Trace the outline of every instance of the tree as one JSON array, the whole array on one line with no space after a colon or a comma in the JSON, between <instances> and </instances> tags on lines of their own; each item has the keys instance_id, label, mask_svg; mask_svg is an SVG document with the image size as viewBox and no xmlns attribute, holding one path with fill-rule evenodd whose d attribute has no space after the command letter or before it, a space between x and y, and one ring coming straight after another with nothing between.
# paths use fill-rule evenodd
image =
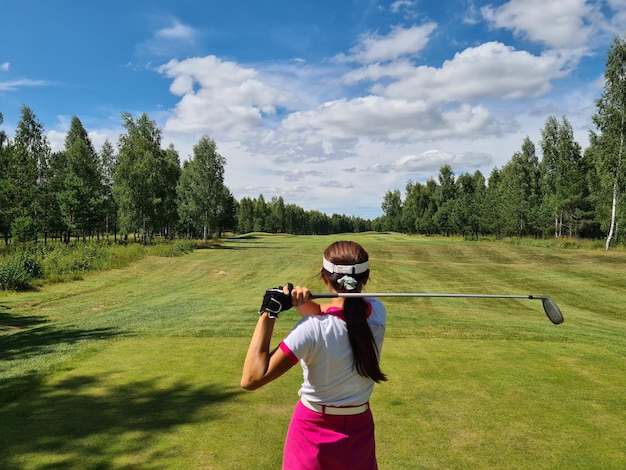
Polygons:
<instances>
[{"instance_id":1,"label":"tree","mask_svg":"<svg viewBox=\"0 0 626 470\"><path fill-rule=\"evenodd\" d=\"M440 168L439 178L438 176L439 184L435 196L436 205L437 209L433 217L433 220L437 228L438 232L448 236L452 234L453 228L451 218L455 201L456 194L455 175L450 165L445 165Z\"/></svg>"},{"instance_id":2,"label":"tree","mask_svg":"<svg viewBox=\"0 0 626 470\"><path fill-rule=\"evenodd\" d=\"M481 172L477 170L473 175L467 174L463 174L458 177L455 183L456 187L456 195L451 216L451 221L457 232L465 236L471 235L472 238L477 238L483 228L482 219L482 203L485 193L485 180Z\"/></svg>"},{"instance_id":3,"label":"tree","mask_svg":"<svg viewBox=\"0 0 626 470\"><path fill-rule=\"evenodd\" d=\"M527 136L523 143L521 152L516 152L508 163L503 167L499 184L501 192L499 198L505 222L504 230L509 234L520 236L536 234L538 227L538 218L540 198L538 160L535 150L535 146Z\"/></svg>"},{"instance_id":4,"label":"tree","mask_svg":"<svg viewBox=\"0 0 626 470\"><path fill-rule=\"evenodd\" d=\"M258 198L254 200L253 217L253 231L266 231L266 220L268 213L268 208L263 195L261 193Z\"/></svg>"},{"instance_id":5,"label":"tree","mask_svg":"<svg viewBox=\"0 0 626 470\"><path fill-rule=\"evenodd\" d=\"M435 194L437 190L437 185L433 178L429 178L425 184L418 182L414 183L410 181L406 186L406 195L402 211L402 227L409 233L417 233L429 235L433 233L436 229L433 222L433 216L436 210Z\"/></svg>"},{"instance_id":6,"label":"tree","mask_svg":"<svg viewBox=\"0 0 626 470\"><path fill-rule=\"evenodd\" d=\"M12 226L19 217L20 236L24 241L25 237L36 239L39 227L46 231L47 205L48 199L42 196L48 195L50 145L45 136L43 126L29 107L23 106L21 110L21 118L17 126L14 140L13 157L7 172L13 183L9 199L12 203L13 209L9 214L9 219ZM23 231L22 227L28 227L28 233Z\"/></svg>"},{"instance_id":7,"label":"tree","mask_svg":"<svg viewBox=\"0 0 626 470\"><path fill-rule=\"evenodd\" d=\"M217 223L218 223L219 236L221 239L223 231L235 231L237 228L237 216L238 204L228 187L224 186L223 189L224 193L223 198L223 209L218 217Z\"/></svg>"},{"instance_id":8,"label":"tree","mask_svg":"<svg viewBox=\"0 0 626 470\"><path fill-rule=\"evenodd\" d=\"M286 228L285 209L285 204L282 195L278 197L273 197L270 202L269 207L269 212L268 217L266 223L267 227L266 227L269 232L280 233L284 233Z\"/></svg>"},{"instance_id":9,"label":"tree","mask_svg":"<svg viewBox=\"0 0 626 470\"><path fill-rule=\"evenodd\" d=\"M102 215L104 202L104 194L100 169L99 158L87 133L78 117L73 116L70 127L65 140L65 159L63 168L59 169L62 173L63 186L57 195L66 229L65 243L69 242L72 231L76 229L80 231L84 241L87 233L95 229Z\"/></svg>"},{"instance_id":10,"label":"tree","mask_svg":"<svg viewBox=\"0 0 626 470\"><path fill-rule=\"evenodd\" d=\"M105 234L108 238L112 226L114 234L114 239L117 240L117 206L113 197L113 177L117 163L117 158L113 146L107 138L104 143L99 154L99 161L103 198L104 226Z\"/></svg>"},{"instance_id":11,"label":"tree","mask_svg":"<svg viewBox=\"0 0 626 470\"><path fill-rule=\"evenodd\" d=\"M168 205L173 197L176 186L167 187L172 182L171 173L176 159L172 154L161 149L161 129L144 113L136 121L130 113L122 113L122 121L127 133L120 135L118 160L113 177L113 195L118 208L120 227L126 234L139 231L144 244L150 243L155 231L163 229L170 223L166 218L169 212Z\"/></svg>"},{"instance_id":12,"label":"tree","mask_svg":"<svg viewBox=\"0 0 626 470\"><path fill-rule=\"evenodd\" d=\"M248 233L253 231L254 227L254 204L253 200L247 197L243 197L239 202L237 213L237 230L241 233Z\"/></svg>"},{"instance_id":13,"label":"tree","mask_svg":"<svg viewBox=\"0 0 626 470\"><path fill-rule=\"evenodd\" d=\"M14 157L13 148L4 130L0 130L0 233L4 234L5 245L8 245L11 231L11 225L12 205L11 196L13 193L13 180L9 171L12 169L12 161ZM3 123L2 113L0 113L0 124Z\"/></svg>"},{"instance_id":14,"label":"tree","mask_svg":"<svg viewBox=\"0 0 626 470\"><path fill-rule=\"evenodd\" d=\"M506 233L505 225L504 206L504 185L501 184L502 177L501 175L502 171L497 168L493 168L489 176L484 199L482 203L482 209L483 223L487 232L492 234L499 238L503 237Z\"/></svg>"},{"instance_id":15,"label":"tree","mask_svg":"<svg viewBox=\"0 0 626 470\"><path fill-rule=\"evenodd\" d=\"M626 180L624 168L626 129L626 35L623 39L615 38L609 50L604 74L605 82L604 89L600 97L596 102L597 111L592 118L598 132L590 131L590 154L594 159L595 172L598 180L596 200L610 201L610 219L608 223L608 232L605 245L606 250L610 249L612 240L617 231L617 222L622 211Z\"/></svg>"},{"instance_id":16,"label":"tree","mask_svg":"<svg viewBox=\"0 0 626 470\"><path fill-rule=\"evenodd\" d=\"M564 224L568 227L570 236L576 235L578 228L578 221L585 205L586 194L584 182L584 171L581 147L574 139L572 126L564 116L560 124L552 115L547 120L542 133L541 147L543 156L540 166L543 203L553 220L555 237L561 237Z\"/></svg>"},{"instance_id":17,"label":"tree","mask_svg":"<svg viewBox=\"0 0 626 470\"><path fill-rule=\"evenodd\" d=\"M184 165L177 191L179 204L179 213L182 221L196 221L202 226L204 243L207 244L213 227L218 228L220 219L225 211L227 195L224 184L224 174L225 158L218 154L215 142L207 136L203 136L193 149L193 155L190 161Z\"/></svg>"},{"instance_id":18,"label":"tree","mask_svg":"<svg viewBox=\"0 0 626 470\"><path fill-rule=\"evenodd\" d=\"M177 187L181 174L181 168L179 154L172 144L161 154L162 158L159 162L162 170L158 173L160 181L158 187L159 198L161 202L157 208L157 224L162 229L164 236L168 239L172 239L175 234L175 228L178 222L178 210Z\"/></svg>"},{"instance_id":19,"label":"tree","mask_svg":"<svg viewBox=\"0 0 626 470\"><path fill-rule=\"evenodd\" d=\"M386 192L381 207L384 214L384 230L397 231L402 231L402 203L400 191L396 188L395 190Z\"/></svg>"}]
</instances>

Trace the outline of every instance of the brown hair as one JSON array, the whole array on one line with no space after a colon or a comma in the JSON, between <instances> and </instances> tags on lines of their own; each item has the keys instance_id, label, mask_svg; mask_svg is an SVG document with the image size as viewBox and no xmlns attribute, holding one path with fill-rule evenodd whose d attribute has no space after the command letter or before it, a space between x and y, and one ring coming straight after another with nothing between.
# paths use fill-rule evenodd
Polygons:
<instances>
[{"instance_id":1,"label":"brown hair","mask_svg":"<svg viewBox=\"0 0 626 470\"><path fill-rule=\"evenodd\" d=\"M354 366L359 374L378 382L387 380L386 376L381 370L379 364L379 352L370 327L367 321L368 306L364 298L344 298L344 314L350 343L353 351L354 361ZM330 245L324 252L325 259L336 265L353 265L363 263L369 260L369 255L360 244L350 241L339 241ZM345 287L337 281L345 275L338 273L332 273L322 268L322 277L328 281L337 292L346 292ZM358 282L353 292L360 292L369 278L369 269L362 273L349 275Z\"/></svg>"}]
</instances>

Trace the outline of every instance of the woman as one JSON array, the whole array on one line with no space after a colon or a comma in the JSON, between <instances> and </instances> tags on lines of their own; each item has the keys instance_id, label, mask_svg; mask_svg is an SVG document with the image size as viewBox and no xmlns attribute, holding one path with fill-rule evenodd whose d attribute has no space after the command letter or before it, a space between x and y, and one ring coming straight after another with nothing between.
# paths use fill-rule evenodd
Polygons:
<instances>
[{"instance_id":1,"label":"woman","mask_svg":"<svg viewBox=\"0 0 626 470\"><path fill-rule=\"evenodd\" d=\"M300 399L294 410L284 448L283 469L376 469L374 426L369 400L375 383L386 380L379 366L379 357L383 342L387 313L381 302L374 298L333 298L331 305L321 305L309 299L310 292L308 288L288 284L281 288L268 289L265 294L258 321L244 363L241 384L246 390L254 390L278 378L299 361L303 370L304 380L299 393ZM321 277L331 292L360 292L369 279L368 254L357 242L339 241L330 245L324 253ZM303 317L275 350L270 351L270 343L276 318L281 311L289 309L293 305Z\"/></svg>"}]
</instances>

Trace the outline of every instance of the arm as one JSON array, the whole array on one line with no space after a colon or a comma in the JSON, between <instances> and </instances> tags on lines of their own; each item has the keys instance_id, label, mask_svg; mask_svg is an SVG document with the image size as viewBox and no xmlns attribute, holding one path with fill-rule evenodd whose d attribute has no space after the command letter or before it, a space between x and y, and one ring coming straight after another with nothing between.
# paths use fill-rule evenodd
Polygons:
<instances>
[{"instance_id":1,"label":"arm","mask_svg":"<svg viewBox=\"0 0 626 470\"><path fill-rule=\"evenodd\" d=\"M292 303L295 307L299 314L303 317L311 315L319 315L321 312L321 306L317 303L311 300L307 300L310 294L310 290L306 287L296 286L291 290Z\"/></svg>"},{"instance_id":2,"label":"arm","mask_svg":"<svg viewBox=\"0 0 626 470\"><path fill-rule=\"evenodd\" d=\"M295 307L299 314L303 317L311 315L321 315L321 306L317 303L313 301L307 301L306 303L299 305Z\"/></svg>"},{"instance_id":3,"label":"arm","mask_svg":"<svg viewBox=\"0 0 626 470\"><path fill-rule=\"evenodd\" d=\"M248 350L244 363L241 381L241 386L247 390L253 390L257 389L279 377L292 367L292 363L282 350L278 349L270 352L269 347L276 319L268 317L268 313L264 312L259 318L249 346Z\"/></svg>"}]
</instances>

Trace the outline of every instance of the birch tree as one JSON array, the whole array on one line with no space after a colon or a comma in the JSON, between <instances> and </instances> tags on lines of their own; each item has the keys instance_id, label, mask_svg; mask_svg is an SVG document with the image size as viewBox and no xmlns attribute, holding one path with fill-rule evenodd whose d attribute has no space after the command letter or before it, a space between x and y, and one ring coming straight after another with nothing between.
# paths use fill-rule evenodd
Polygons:
<instances>
[{"instance_id":1,"label":"birch tree","mask_svg":"<svg viewBox=\"0 0 626 470\"><path fill-rule=\"evenodd\" d=\"M207 136L203 136L193 148L193 155L190 161L184 164L177 191L180 217L182 222L191 225L199 224L202 228L204 242L207 243L213 229L218 227L221 215L225 208L224 169L226 160L217 151L217 147L214 141Z\"/></svg>"},{"instance_id":2,"label":"birch tree","mask_svg":"<svg viewBox=\"0 0 626 470\"><path fill-rule=\"evenodd\" d=\"M615 38L609 50L604 75L605 83L603 92L596 102L597 111L592 118L598 132L590 131L590 153L593 157L600 195L610 199L610 218L605 246L606 250L610 249L612 241L618 230L618 221L620 213L623 209L624 190L626 185L624 173L624 159L626 132L626 35L623 39Z\"/></svg>"},{"instance_id":3,"label":"birch tree","mask_svg":"<svg viewBox=\"0 0 626 470\"><path fill-rule=\"evenodd\" d=\"M167 210L166 192L164 186L169 180L167 175L171 167L169 153L161 148L162 131L144 112L136 121L130 113L123 113L122 118L126 133L120 136L118 160L113 177L113 195L119 211L120 229L126 233L140 231L144 245L150 243L154 232L165 227L163 217ZM175 192L175 185L171 188Z\"/></svg>"}]
</instances>

